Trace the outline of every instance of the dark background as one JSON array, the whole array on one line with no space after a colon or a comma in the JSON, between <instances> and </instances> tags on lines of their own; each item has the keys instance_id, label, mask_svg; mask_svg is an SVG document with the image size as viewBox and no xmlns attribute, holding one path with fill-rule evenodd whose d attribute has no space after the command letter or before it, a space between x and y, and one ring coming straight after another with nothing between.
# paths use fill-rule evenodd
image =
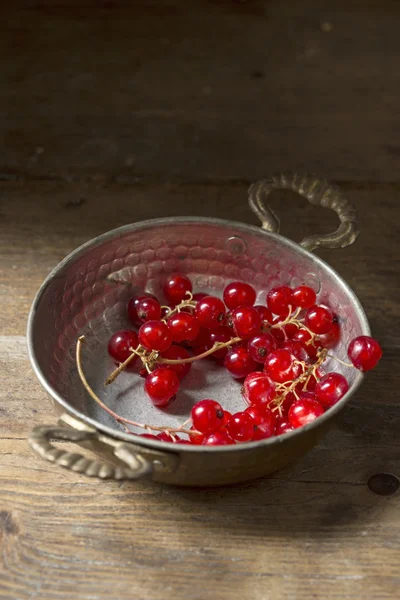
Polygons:
<instances>
[{"instance_id":1,"label":"dark background","mask_svg":"<svg viewBox=\"0 0 400 600\"><path fill-rule=\"evenodd\" d=\"M17 1L0 5L0 544L2 550L0 599L56 598L223 599L395 598L399 592L399 497L374 496L367 487L369 476L385 472L399 476L399 315L400 62L400 7L397 1L318 0L220 1ZM351 285L364 305L375 336L381 341L386 356L376 371L369 376L324 442L304 459L270 479L219 491L181 491L140 482L136 485L101 483L58 470L33 456L25 440L33 425L56 421L53 412L31 372L24 347L26 319L33 296L45 276L70 250L99 233L129 222L152 217L188 214L221 217L257 224L247 204L247 185L261 177L286 169L312 171L340 185L359 211L361 236L352 248L319 252ZM282 233L294 239L336 228L335 214L308 204L293 194L276 193L271 203L282 219Z\"/></svg>"}]
</instances>

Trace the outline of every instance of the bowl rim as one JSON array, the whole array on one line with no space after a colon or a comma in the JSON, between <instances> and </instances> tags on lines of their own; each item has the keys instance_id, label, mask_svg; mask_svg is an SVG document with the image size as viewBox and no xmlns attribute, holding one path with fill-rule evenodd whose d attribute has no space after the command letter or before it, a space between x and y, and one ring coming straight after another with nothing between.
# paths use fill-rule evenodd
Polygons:
<instances>
[{"instance_id":1,"label":"bowl rim","mask_svg":"<svg viewBox=\"0 0 400 600\"><path fill-rule=\"evenodd\" d=\"M296 253L311 259L330 274L345 290L352 300L358 311L364 335L370 335L370 329L367 317L361 303L349 285L329 264L319 257L292 240L278 233L274 233L257 226L226 219L190 216L167 217L143 220L109 230L87 241L70 252L64 259L60 261L43 281L35 296L30 309L27 324L27 342L28 354L33 371L46 392L65 410L97 431L144 449L151 449L177 453L190 452L225 452L246 451L256 448L283 443L290 439L305 434L309 431L316 429L339 413L362 383L364 376L359 370L351 387L339 401L316 420L307 425L289 432L262 440L245 442L239 444L222 446L182 445L139 437L107 426L86 415L68 403L53 387L48 381L40 367L34 351L33 336L35 317L40 300L51 281L67 266L85 254L85 252L111 239L120 237L127 233L149 228L188 223L192 224L201 223L239 229L251 234L264 235L277 241Z\"/></svg>"}]
</instances>

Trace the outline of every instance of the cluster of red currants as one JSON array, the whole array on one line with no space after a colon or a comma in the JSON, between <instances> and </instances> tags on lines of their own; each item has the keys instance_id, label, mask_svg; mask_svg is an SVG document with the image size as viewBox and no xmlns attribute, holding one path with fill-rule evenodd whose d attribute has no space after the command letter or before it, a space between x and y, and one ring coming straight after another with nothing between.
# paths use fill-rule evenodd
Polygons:
<instances>
[{"instance_id":1,"label":"cluster of red currants","mask_svg":"<svg viewBox=\"0 0 400 600\"><path fill-rule=\"evenodd\" d=\"M173 401L179 389L180 383L196 360L209 357L223 365L233 377L243 381L242 394L248 407L232 415L213 399L204 399L194 405L191 412L192 425L187 439L181 439L178 429L167 428L156 436L151 433L141 434L146 437L177 443L212 445L224 445L259 440L282 434L312 422L340 400L349 388L346 378L338 372L324 373L322 367L330 349L340 340L340 327L338 318L328 306L317 304L314 290L304 285L292 289L286 286L275 287L267 294L266 305L255 305L256 292L250 284L235 281L226 286L222 300L217 297L200 293L192 295L192 283L184 274L174 274L166 280L163 291L169 306L163 306L153 295L145 294L131 299L128 306L129 318L139 331L123 330L112 335L108 347L109 354L120 365L105 383L111 383L121 371L139 358L142 363L141 375L145 377L144 388L147 395L156 406L164 406ZM351 341L348 350L351 365L362 371L368 371L376 365L382 354L379 342L368 336L361 336ZM148 426L148 431L160 429Z\"/></svg>"}]
</instances>

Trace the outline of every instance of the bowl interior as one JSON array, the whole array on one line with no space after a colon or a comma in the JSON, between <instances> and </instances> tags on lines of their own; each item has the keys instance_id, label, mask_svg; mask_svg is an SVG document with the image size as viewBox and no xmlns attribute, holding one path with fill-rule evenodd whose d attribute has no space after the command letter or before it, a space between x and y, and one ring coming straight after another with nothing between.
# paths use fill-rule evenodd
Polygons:
<instances>
[{"instance_id":1,"label":"bowl interior","mask_svg":"<svg viewBox=\"0 0 400 600\"><path fill-rule=\"evenodd\" d=\"M327 303L340 317L342 335L334 354L346 361L346 348L351 338L369 332L364 313L357 299L347 285L326 264L287 239L251 226L215 220L182 218L150 221L124 227L99 237L75 251L56 268L43 285L32 308L28 335L32 361L38 374L53 396L99 423L118 430L124 430L88 396L79 379L75 359L77 337L86 335L82 364L90 384L103 401L119 414L143 423L171 426L180 424L189 416L191 407L197 400L208 397L220 401L225 408L232 411L242 410L245 406L240 393L241 383L232 379L226 371L211 360L197 361L184 381L176 401L165 410L156 408L144 395L142 378L135 372L125 372L111 385L105 388L104 381L115 367L107 353L108 338L119 329L132 327L127 317L127 302L132 295L145 291L153 293L162 299L162 285L167 275L176 271L186 273L192 280L195 292L206 292L221 296L225 285L235 279L251 283L257 289L257 303L265 304L266 291L277 285L287 284L293 286L304 283L314 288L320 301ZM360 375L331 359L327 365L330 371L341 371L353 386Z\"/></svg>"}]
</instances>

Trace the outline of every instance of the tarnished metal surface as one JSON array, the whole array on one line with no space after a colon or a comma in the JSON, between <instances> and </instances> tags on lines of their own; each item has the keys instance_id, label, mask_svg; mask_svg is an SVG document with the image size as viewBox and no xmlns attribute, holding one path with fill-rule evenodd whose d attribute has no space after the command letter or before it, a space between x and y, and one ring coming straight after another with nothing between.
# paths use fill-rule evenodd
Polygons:
<instances>
[{"instance_id":1,"label":"tarnished metal surface","mask_svg":"<svg viewBox=\"0 0 400 600\"><path fill-rule=\"evenodd\" d=\"M203 397L214 397L230 410L241 410L243 406L239 383L209 361L199 361L188 376L176 401L165 411L157 409L143 394L143 380L125 372L105 391L103 383L113 366L107 354L107 341L112 332L129 325L126 314L126 304L132 294L140 290L160 294L163 281L167 274L176 271L188 273L196 290L221 295L226 284L233 280L250 281L256 289L259 303L264 303L266 291L278 284L298 285L305 282L316 290L319 301L326 301L341 318L342 337L335 352L343 360L349 341L355 336L369 333L368 323L360 303L345 282L325 263L295 243L277 234L254 227L230 221L181 217L177 219L158 219L129 225L102 235L74 251L47 278L34 301L28 325L28 346L33 367L39 379L57 406L57 412L72 415L82 423L96 429L98 434L132 444L132 438L87 395L78 378L75 362L75 347L78 336L84 334L86 341L83 368L92 387L109 406L125 417L156 425L177 426L188 416L192 405ZM362 380L362 374L329 360L328 369L343 371L350 383L350 390L342 400L314 423L284 436L229 447L176 446L143 438L135 438L134 445L151 460L161 453L177 459L179 463L175 469L153 469L152 478L165 482L193 485L215 485L248 479L271 472L296 458L315 444ZM350 227L336 235L336 245L344 245L356 240L355 210L339 197L326 191L317 197L327 205L332 201ZM273 180L275 188L296 186L304 195L311 194L310 187L305 187L306 178L284 176ZM251 187L250 202L254 209L254 190L258 190L262 200L265 181ZM264 218L269 214L263 203L258 203ZM318 242L329 243L325 235Z\"/></svg>"}]
</instances>

